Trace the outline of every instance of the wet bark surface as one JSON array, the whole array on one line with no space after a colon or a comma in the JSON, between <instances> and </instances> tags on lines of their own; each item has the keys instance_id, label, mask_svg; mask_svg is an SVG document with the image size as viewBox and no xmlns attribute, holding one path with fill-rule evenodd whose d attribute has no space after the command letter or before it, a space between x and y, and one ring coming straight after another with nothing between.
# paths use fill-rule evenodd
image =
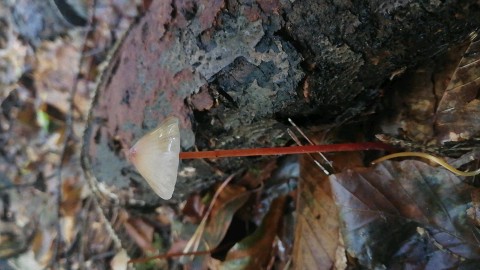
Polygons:
<instances>
[{"instance_id":1,"label":"wet bark surface","mask_svg":"<svg viewBox=\"0 0 480 270\"><path fill-rule=\"evenodd\" d=\"M286 118L291 117L302 125L342 123L373 107L381 94L380 86L392 76L419 63L461 41L480 25L480 3L476 1L334 1L281 1L269 0L247 1L153 1L148 11L132 27L112 55L98 85L84 137L83 167L122 198L133 197L150 205L161 202L127 160L123 151L169 115L180 117L183 150L227 148L282 145L288 140L285 130ZM177 201L189 193L204 188L223 175L236 171L255 159L227 159L215 161L183 161L180 166L179 177L173 201Z\"/></svg>"}]
</instances>

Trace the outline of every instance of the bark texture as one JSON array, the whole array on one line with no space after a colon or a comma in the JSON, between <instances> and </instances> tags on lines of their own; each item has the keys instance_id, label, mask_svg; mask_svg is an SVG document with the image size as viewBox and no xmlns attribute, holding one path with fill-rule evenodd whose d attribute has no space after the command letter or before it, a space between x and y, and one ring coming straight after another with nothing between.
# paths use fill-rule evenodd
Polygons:
<instances>
[{"instance_id":1,"label":"bark texture","mask_svg":"<svg viewBox=\"0 0 480 270\"><path fill-rule=\"evenodd\" d=\"M130 146L167 116L173 114L181 118L182 148L192 150L194 145L200 149L281 145L288 139L285 133L285 118L292 117L303 123L323 123L344 122L356 116L374 104L380 93L379 86L394 74L438 53L463 40L480 25L480 3L476 1L298 1L276 0L238 1L206 1L171 0L167 1L153 1L148 11L130 30L114 52L98 86L84 139L83 157L84 167L118 194L127 198L131 194L148 204L156 204L160 202L127 160L121 150ZM181 166L174 201L182 198L190 192L203 188L219 177L218 168L225 173L237 171L246 159L228 159L214 163L202 161L184 161Z\"/></svg>"}]
</instances>

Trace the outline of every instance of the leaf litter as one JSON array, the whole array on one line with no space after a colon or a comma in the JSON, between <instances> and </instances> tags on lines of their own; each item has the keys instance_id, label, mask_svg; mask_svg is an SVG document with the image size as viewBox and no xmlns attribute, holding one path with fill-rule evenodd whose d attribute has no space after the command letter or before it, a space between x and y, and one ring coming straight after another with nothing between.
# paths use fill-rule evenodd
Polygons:
<instances>
[{"instance_id":1,"label":"leaf litter","mask_svg":"<svg viewBox=\"0 0 480 270\"><path fill-rule=\"evenodd\" d=\"M404 245L411 237L417 237L417 228L426 231L430 239L425 239L429 244L440 247L445 257L449 257L449 265L455 265L480 259L480 251L479 240L474 228L467 217L467 210L471 202L470 194L474 188L462 182L460 178L441 168L434 168L425 163L412 160L407 160L400 162L384 162L373 168L357 168L331 176L330 180L341 218L344 222L343 233L346 246L353 256L359 259L361 264L374 268L383 264L387 266L398 265L410 260L409 254L399 252L404 249ZM417 267L431 263L437 258L431 256L432 251L423 254L423 260L418 262Z\"/></svg>"},{"instance_id":2,"label":"leaf litter","mask_svg":"<svg viewBox=\"0 0 480 270\"><path fill-rule=\"evenodd\" d=\"M0 47L0 56L2 64L10 64L5 70L9 73L0 72L2 90L0 97L1 108L0 123L2 148L0 155L0 169L4 175L5 185L0 185L0 191L2 215L0 223L1 238L0 245L0 269L39 269L62 265L77 268L81 265L90 265L97 255L108 254L109 240L101 223L97 223L82 170L79 164L79 143L84 127L84 120L88 112L96 74L99 70L98 63L104 59L106 51L99 48L101 39L107 47L128 25L135 15L128 18L114 10L117 3L97 7L97 27L82 49L82 44L86 33L85 29L70 26L62 35L52 36L48 39L40 39L34 44L24 42L21 29L11 17L9 13L11 3L0 3L0 11L7 35L7 46ZM86 257L75 260L65 260L66 256L71 256L72 252ZM71 136L64 146L68 128L72 130ZM59 165L62 166L61 181L57 180ZM135 4L126 4L134 7L122 10L126 12L136 10ZM8 241L4 241L3 234L12 236ZM73 96L72 88L76 83L77 90ZM116 23L123 23L124 27L117 27ZM110 11L111 15L105 16L105 11ZM15 248L11 248L10 243L15 243ZM74 110L70 111L71 100ZM96 52L88 54L87 49ZM71 114L72 122L67 120Z\"/></svg>"},{"instance_id":3,"label":"leaf litter","mask_svg":"<svg viewBox=\"0 0 480 270\"><path fill-rule=\"evenodd\" d=\"M179 251L175 258L179 257L196 229L201 231L197 251L210 251L206 254L198 254L185 267L204 267L230 269L286 268L290 265L306 269L331 268L343 269L349 266L430 269L445 267L473 268L479 259L479 201L478 188L445 170L418 161L384 162L372 168L362 168L359 156L330 156L339 173L326 178L312 162L301 161L303 175L298 189L293 191L296 176L292 175L274 185L277 162L272 162L258 173L245 174L238 183L228 184L214 201L211 192L200 191L191 195L189 201L179 206L159 206L149 215L139 213L115 204L116 209L107 209L108 220L121 235L128 248L137 258ZM71 59L79 59L81 49L77 42L80 35L76 33L69 37L59 37L51 41L45 41L34 51L15 37L10 44L16 53L7 60L15 67L1 83L21 82L2 94L1 139L5 146L1 156L2 181L0 187L3 212L0 231L13 236L0 244L0 258L13 258L8 262L18 266L25 265L46 267L59 257L62 264L80 268L79 264L91 268L103 261L114 269L126 269L130 258L125 249L116 247L111 235L107 233L86 186L84 176L78 167L78 143L87 113L94 78L99 69L95 68L102 56L89 57L79 71ZM467 149L472 149L478 136L478 38L474 38L457 68L451 62L455 71L444 93L439 88L439 80L447 81L448 74L430 73L402 87L419 86L410 96L411 111L401 113L400 127L395 123L396 116L385 121L384 130L426 144L468 141ZM87 44L92 51L104 51L115 38L107 33L118 18L115 9L128 13L118 22L125 30L134 14L132 6L121 1L114 1L116 5L128 8L105 8L97 10L97 30ZM60 220L50 211L56 208L54 174L60 161L61 141L65 133L69 111L70 90L78 72L82 75L78 82L80 86L74 97L73 127L74 137L68 147L61 187ZM229 231L239 219L253 227L228 246L219 260L212 250L223 247ZM293 234L285 220L290 218L288 209L297 195L296 211L295 246L292 251ZM162 260L152 260L143 266L156 267L179 266L181 261L165 255ZM203 110L208 110L212 105L208 97L195 103ZM69 262L63 257L73 250L83 258ZM33 73L21 69L25 63L32 65ZM431 86L430 79L436 75L438 79ZM54 253L55 247L59 247L60 254ZM257 190L251 188L259 185L263 187ZM58 223L62 230L54 229ZM208 211L209 201L213 207ZM338 166L339 161L347 164Z\"/></svg>"}]
</instances>

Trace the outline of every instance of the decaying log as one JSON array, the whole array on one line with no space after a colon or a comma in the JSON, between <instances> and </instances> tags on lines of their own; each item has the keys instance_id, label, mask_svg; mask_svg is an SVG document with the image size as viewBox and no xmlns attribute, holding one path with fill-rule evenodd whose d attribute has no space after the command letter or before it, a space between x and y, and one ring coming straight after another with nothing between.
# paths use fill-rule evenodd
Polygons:
<instances>
[{"instance_id":1,"label":"decaying log","mask_svg":"<svg viewBox=\"0 0 480 270\"><path fill-rule=\"evenodd\" d=\"M153 1L147 13L135 23L110 57L108 65L99 83L84 136L83 159L84 167L118 194L134 194L136 199L153 205L160 202L126 159L123 150L172 113L181 119L182 145L184 149L237 148L251 146L269 146L282 144L286 140L284 123L288 116L302 122L330 123L347 121L371 107L379 97L379 87L392 76L438 53L463 40L480 25L480 3L476 1L317 1L261 0L254 1L188 0ZM185 161L181 166L174 201L193 191L206 187L219 175L211 162L199 161ZM224 172L237 171L245 159L232 159L219 163Z\"/></svg>"}]
</instances>

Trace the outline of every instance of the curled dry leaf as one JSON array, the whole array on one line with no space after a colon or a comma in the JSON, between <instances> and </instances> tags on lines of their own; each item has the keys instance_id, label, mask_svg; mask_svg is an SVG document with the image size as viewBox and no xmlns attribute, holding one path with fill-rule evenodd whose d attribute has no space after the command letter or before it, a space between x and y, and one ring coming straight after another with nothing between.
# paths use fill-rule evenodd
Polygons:
<instances>
[{"instance_id":1,"label":"curled dry leaf","mask_svg":"<svg viewBox=\"0 0 480 270\"><path fill-rule=\"evenodd\" d=\"M330 180L337 205L338 205L343 226L342 232L347 250L350 255L358 259L361 264L369 268L384 267L400 267L408 265L414 269L423 269L437 265L445 267L457 267L480 262L480 248L478 235L467 218L467 209L469 205L472 187L466 185L455 175L441 168L434 168L422 162L409 160L400 162L384 162L372 168L358 168L330 176Z\"/></svg>"},{"instance_id":2,"label":"curled dry leaf","mask_svg":"<svg viewBox=\"0 0 480 270\"><path fill-rule=\"evenodd\" d=\"M287 196L282 196L275 199L272 203L269 211L256 231L238 243L234 245L227 255L225 262L224 261L219 269L265 269L273 257L273 250L274 242L278 232L284 212L287 199Z\"/></svg>"},{"instance_id":3,"label":"curled dry leaf","mask_svg":"<svg viewBox=\"0 0 480 270\"><path fill-rule=\"evenodd\" d=\"M229 227L234 214L236 213L238 209L244 205L247 201L252 192L247 190L243 187L231 184L224 188L218 197L212 209L205 229L204 238L210 247L216 247L224 237Z\"/></svg>"},{"instance_id":4,"label":"curled dry leaf","mask_svg":"<svg viewBox=\"0 0 480 270\"><path fill-rule=\"evenodd\" d=\"M247 190L241 186L229 184L222 189L213 203L210 212L206 212L208 216L205 216L192 237L186 246L183 252L212 250L218 246L225 236L230 226L233 217L237 210L245 204L249 197L252 191ZM209 263L210 256L197 256L191 264L191 266L203 266Z\"/></svg>"}]
</instances>

